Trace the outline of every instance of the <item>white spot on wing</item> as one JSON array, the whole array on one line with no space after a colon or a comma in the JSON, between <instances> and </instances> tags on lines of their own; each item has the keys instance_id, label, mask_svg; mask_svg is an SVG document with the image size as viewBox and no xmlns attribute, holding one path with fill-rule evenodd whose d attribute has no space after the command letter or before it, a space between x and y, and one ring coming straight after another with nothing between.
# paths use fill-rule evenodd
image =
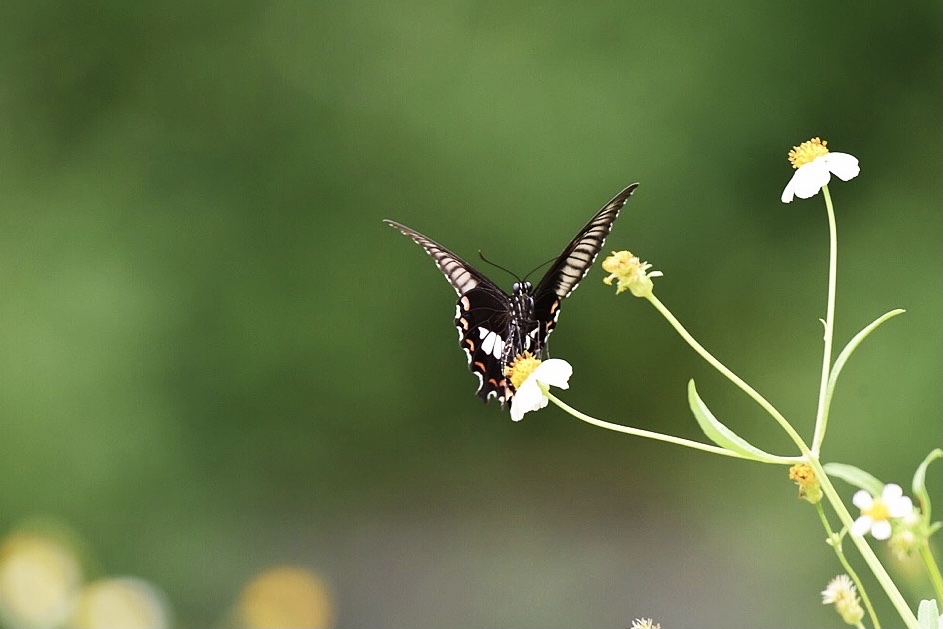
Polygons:
<instances>
[{"instance_id":1,"label":"white spot on wing","mask_svg":"<svg viewBox=\"0 0 943 629\"><path fill-rule=\"evenodd\" d=\"M482 342L481 349L487 354L492 354L495 358L500 359L504 348L504 342L500 335L483 327L478 328Z\"/></svg>"}]
</instances>

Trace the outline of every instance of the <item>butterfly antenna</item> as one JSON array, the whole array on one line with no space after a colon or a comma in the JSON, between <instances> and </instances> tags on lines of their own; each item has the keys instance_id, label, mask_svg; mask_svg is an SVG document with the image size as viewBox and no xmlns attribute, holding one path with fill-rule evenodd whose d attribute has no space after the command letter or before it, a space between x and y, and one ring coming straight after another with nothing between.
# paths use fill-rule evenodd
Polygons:
<instances>
[{"instance_id":1,"label":"butterfly antenna","mask_svg":"<svg viewBox=\"0 0 943 629\"><path fill-rule=\"evenodd\" d=\"M506 272L516 279L519 282L523 281L516 274L502 266L499 265L486 258L481 250L479 250L478 253L481 259L488 264Z\"/></svg>"},{"instance_id":2,"label":"butterfly antenna","mask_svg":"<svg viewBox=\"0 0 943 629\"><path fill-rule=\"evenodd\" d=\"M524 277L524 282L531 275L546 265L556 260L558 256L555 256L542 263L533 269Z\"/></svg>"}]
</instances>

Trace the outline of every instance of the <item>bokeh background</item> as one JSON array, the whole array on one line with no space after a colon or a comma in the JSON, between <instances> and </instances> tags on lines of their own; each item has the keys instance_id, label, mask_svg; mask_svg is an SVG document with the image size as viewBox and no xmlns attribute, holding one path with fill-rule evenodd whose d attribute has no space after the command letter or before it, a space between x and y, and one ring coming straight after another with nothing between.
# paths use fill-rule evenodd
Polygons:
<instances>
[{"instance_id":1,"label":"bokeh background","mask_svg":"<svg viewBox=\"0 0 943 629\"><path fill-rule=\"evenodd\" d=\"M8 569L16 548L33 548L41 565L7 573L5 596L54 572L60 590L127 577L153 626L332 624L337 627L627 627L636 616L652 616L665 627L836 626L840 621L817 594L839 570L815 514L780 468L726 459L597 430L551 408L515 424L494 404L482 406L452 326L454 293L419 248L380 222L390 217L421 230L471 260L478 249L522 274L556 253L595 210L628 183L641 182L606 246L633 250L665 273L656 293L706 346L771 399L806 435L812 434L826 285L827 233L822 197L783 206L778 196L791 175L787 149L815 135L861 159L861 177L832 186L840 227L837 351L859 329L890 308L908 309L866 341L842 374L824 454L908 487L915 466L941 441L943 280L941 234L941 3L931 0L906 3L469 2L464 0L319 3L298 0L134 3L6 2L0 10L0 522ZM690 377L717 416L760 447L791 455L790 444L768 417L694 355L649 305L606 288L597 267L565 306L552 348L576 367L566 401L603 419L700 439L684 391ZM265 577L293 615L276 620L244 611ZM931 594L917 566L893 564L911 602ZM930 469L932 495L940 497L940 465ZM72 623L61 610L32 623ZM886 625L896 618L874 589ZM59 545L35 552L38 539Z\"/></svg>"}]
</instances>

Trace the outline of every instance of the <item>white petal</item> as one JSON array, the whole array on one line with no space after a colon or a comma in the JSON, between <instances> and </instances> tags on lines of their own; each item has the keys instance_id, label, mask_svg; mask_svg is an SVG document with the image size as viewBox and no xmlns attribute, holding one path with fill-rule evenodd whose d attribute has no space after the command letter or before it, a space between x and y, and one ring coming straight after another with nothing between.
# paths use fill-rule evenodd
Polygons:
<instances>
[{"instance_id":1,"label":"white petal","mask_svg":"<svg viewBox=\"0 0 943 629\"><path fill-rule=\"evenodd\" d=\"M865 490L860 490L853 495L852 503L861 510L870 509L873 505L873 497Z\"/></svg>"},{"instance_id":2,"label":"white petal","mask_svg":"<svg viewBox=\"0 0 943 629\"><path fill-rule=\"evenodd\" d=\"M793 199L795 195L795 187L796 173L795 173L785 188L781 196L781 201L784 203L790 203Z\"/></svg>"},{"instance_id":3,"label":"white petal","mask_svg":"<svg viewBox=\"0 0 943 629\"><path fill-rule=\"evenodd\" d=\"M511 405L511 417L513 421L520 421L527 412L539 410L548 404L548 400L544 395L537 383L533 378L533 373L532 376L526 379L517 390L512 398Z\"/></svg>"},{"instance_id":4,"label":"white petal","mask_svg":"<svg viewBox=\"0 0 943 629\"><path fill-rule=\"evenodd\" d=\"M821 157L800 167L794 176L794 188L796 196L804 199L812 197L820 191L822 187L828 184L830 179L830 173L827 165Z\"/></svg>"},{"instance_id":5,"label":"white petal","mask_svg":"<svg viewBox=\"0 0 943 629\"><path fill-rule=\"evenodd\" d=\"M874 538L880 540L885 540L889 538L891 534L891 526L889 521L885 520L876 521L871 528L871 532Z\"/></svg>"},{"instance_id":6,"label":"white petal","mask_svg":"<svg viewBox=\"0 0 943 629\"><path fill-rule=\"evenodd\" d=\"M865 535L871 528L874 523L873 519L869 516L863 515L856 519L851 528L851 533L858 535Z\"/></svg>"},{"instance_id":7,"label":"white petal","mask_svg":"<svg viewBox=\"0 0 943 629\"><path fill-rule=\"evenodd\" d=\"M568 389L568 379L571 377L573 370L571 365L562 359L548 359L540 364L531 375L532 378L549 386L555 386L564 389Z\"/></svg>"},{"instance_id":8,"label":"white petal","mask_svg":"<svg viewBox=\"0 0 943 629\"><path fill-rule=\"evenodd\" d=\"M912 500L908 497L905 496L890 504L888 506L889 515L894 518L906 518L913 515L914 512Z\"/></svg>"},{"instance_id":9,"label":"white petal","mask_svg":"<svg viewBox=\"0 0 943 629\"><path fill-rule=\"evenodd\" d=\"M900 500L903 494L902 488L899 485L891 483L884 486L881 497L884 502L889 505L894 502Z\"/></svg>"},{"instance_id":10,"label":"white petal","mask_svg":"<svg viewBox=\"0 0 943 629\"><path fill-rule=\"evenodd\" d=\"M857 158L847 153L831 152L822 158L826 163L829 170L843 181L847 181L857 176L860 172L859 162Z\"/></svg>"}]
</instances>

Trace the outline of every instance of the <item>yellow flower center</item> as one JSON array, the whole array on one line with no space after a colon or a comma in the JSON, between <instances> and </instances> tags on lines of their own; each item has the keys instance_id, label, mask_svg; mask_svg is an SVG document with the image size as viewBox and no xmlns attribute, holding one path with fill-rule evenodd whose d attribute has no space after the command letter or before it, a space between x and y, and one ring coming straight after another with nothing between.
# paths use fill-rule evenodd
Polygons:
<instances>
[{"instance_id":1,"label":"yellow flower center","mask_svg":"<svg viewBox=\"0 0 943 629\"><path fill-rule=\"evenodd\" d=\"M890 516L888 506L879 498L875 498L871 507L867 509L862 509L862 514L869 516L875 521L888 520Z\"/></svg>"},{"instance_id":2,"label":"yellow flower center","mask_svg":"<svg viewBox=\"0 0 943 629\"><path fill-rule=\"evenodd\" d=\"M638 263L638 259L633 256L631 252L624 250L623 251L615 252L603 261L602 266L605 271L617 275L623 275L634 272Z\"/></svg>"},{"instance_id":3,"label":"yellow flower center","mask_svg":"<svg viewBox=\"0 0 943 629\"><path fill-rule=\"evenodd\" d=\"M504 369L504 374L511 382L514 389L517 390L542 362L540 359L536 358L529 352L526 351L522 354L517 355L513 362Z\"/></svg>"},{"instance_id":4,"label":"yellow flower center","mask_svg":"<svg viewBox=\"0 0 943 629\"><path fill-rule=\"evenodd\" d=\"M826 147L827 141L823 141L816 137L810 140L792 148L789 152L788 159L794 168L796 169L830 152Z\"/></svg>"}]
</instances>

